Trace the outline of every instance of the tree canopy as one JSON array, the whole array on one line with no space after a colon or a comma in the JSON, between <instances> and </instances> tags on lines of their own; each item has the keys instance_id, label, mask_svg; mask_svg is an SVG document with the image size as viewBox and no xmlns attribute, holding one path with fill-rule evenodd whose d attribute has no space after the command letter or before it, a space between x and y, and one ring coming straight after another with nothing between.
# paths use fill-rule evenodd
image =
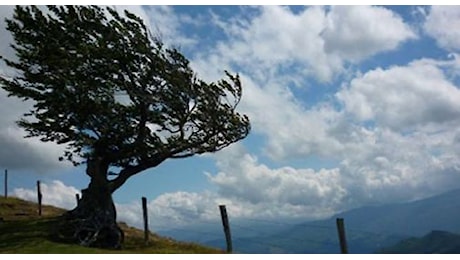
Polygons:
<instances>
[{"instance_id":1,"label":"tree canopy","mask_svg":"<svg viewBox=\"0 0 460 260\"><path fill-rule=\"evenodd\" d=\"M25 129L30 137L40 137L42 141L67 145L62 158L77 164L88 163L87 173L92 178L95 173L90 170L92 162L119 169L110 183L112 192L118 188L131 176L146 169L156 166L168 158L182 158L207 152L215 152L247 136L250 130L249 118L235 111L242 97L242 86L239 76L225 71L226 78L210 83L200 80L190 66L190 61L175 48L166 47L159 38L152 36L140 17L126 11L122 15L114 9L95 6L48 6L46 12L35 6L17 6L12 19L7 19L7 29L12 33L14 40L13 48L17 55L17 60L1 59L18 72L14 77L0 76L0 84L11 96L34 101L33 108L18 121L19 126ZM105 171L103 178L107 178L109 171Z\"/></svg>"}]
</instances>

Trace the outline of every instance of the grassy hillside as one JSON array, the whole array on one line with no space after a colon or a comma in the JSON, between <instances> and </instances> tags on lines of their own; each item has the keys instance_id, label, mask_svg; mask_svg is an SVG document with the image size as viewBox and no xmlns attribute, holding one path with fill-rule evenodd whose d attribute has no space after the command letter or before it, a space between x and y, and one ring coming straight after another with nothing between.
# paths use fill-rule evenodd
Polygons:
<instances>
[{"instance_id":1,"label":"grassy hillside","mask_svg":"<svg viewBox=\"0 0 460 260\"><path fill-rule=\"evenodd\" d=\"M148 245L144 245L143 236L143 231L130 227L125 224L121 223L120 226L125 233L125 242L122 250L108 250L93 248L89 248L77 245L64 243L56 241L52 233L53 227L56 226L58 216L65 212L65 210L50 206L42 206L42 216L38 217L38 209L37 204L25 201L15 198L8 198L0 197L0 253L108 253L174 253L187 254L198 253L202 254L207 253L222 253L221 250L211 248L192 243L185 243L162 237L151 233Z\"/></svg>"}]
</instances>

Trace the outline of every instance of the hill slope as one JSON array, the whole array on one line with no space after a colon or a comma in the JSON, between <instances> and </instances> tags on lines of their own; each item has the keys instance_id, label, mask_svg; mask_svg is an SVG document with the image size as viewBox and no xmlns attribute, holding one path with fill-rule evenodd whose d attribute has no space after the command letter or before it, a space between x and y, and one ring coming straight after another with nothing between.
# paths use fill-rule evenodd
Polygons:
<instances>
[{"instance_id":1,"label":"hill slope","mask_svg":"<svg viewBox=\"0 0 460 260\"><path fill-rule=\"evenodd\" d=\"M125 233L125 243L122 250L106 250L94 248L89 248L77 245L63 243L53 238L52 231L57 222L57 217L61 214L65 212L65 210L50 206L43 206L42 211L42 218L37 215L38 206L34 203L25 201L15 198L8 198L0 197L0 253L187 253L222 253L222 251L192 243L185 243L166 238L161 237L155 234L150 234L150 239L148 245L144 245L143 236L143 231L130 227L125 224L121 223L120 226Z\"/></svg>"},{"instance_id":2,"label":"hill slope","mask_svg":"<svg viewBox=\"0 0 460 260\"><path fill-rule=\"evenodd\" d=\"M393 246L382 249L377 252L379 253L409 254L460 254L460 235L447 232L443 231L433 231L421 238L410 238L402 241Z\"/></svg>"}]
</instances>

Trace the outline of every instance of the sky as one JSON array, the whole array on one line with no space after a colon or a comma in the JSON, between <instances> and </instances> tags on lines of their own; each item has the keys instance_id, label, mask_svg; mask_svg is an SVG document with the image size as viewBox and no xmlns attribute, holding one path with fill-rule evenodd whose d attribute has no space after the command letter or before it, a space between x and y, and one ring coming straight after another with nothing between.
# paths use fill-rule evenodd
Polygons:
<instances>
[{"instance_id":1,"label":"sky","mask_svg":"<svg viewBox=\"0 0 460 260\"><path fill-rule=\"evenodd\" d=\"M207 81L215 81L224 77L224 70L240 74L243 87L243 97L238 111L247 114L252 124L252 131L247 138L216 153L166 161L161 165L134 176L114 194L119 219L140 227L142 219L140 202L143 195L147 198L151 226L158 227L190 224L190 219L209 221L220 219L218 205L225 204L230 218L318 220L356 207L412 201L460 188L460 30L460 6L272 6L116 6L120 10L126 8L143 18L153 33L161 36L166 45L178 48L189 60L199 77ZM33 138L22 138L26 134L14 123L32 104L9 97L0 87L0 173L8 169L9 195L31 200L36 198L35 186L37 180L42 180L43 203L71 209L75 206L75 195L89 184L83 168L57 161L63 148L53 143L43 143ZM0 6L0 55L15 58L9 45L12 39L5 27L4 18L11 16L13 7ZM11 75L12 71L0 63L0 73Z\"/></svg>"}]
</instances>

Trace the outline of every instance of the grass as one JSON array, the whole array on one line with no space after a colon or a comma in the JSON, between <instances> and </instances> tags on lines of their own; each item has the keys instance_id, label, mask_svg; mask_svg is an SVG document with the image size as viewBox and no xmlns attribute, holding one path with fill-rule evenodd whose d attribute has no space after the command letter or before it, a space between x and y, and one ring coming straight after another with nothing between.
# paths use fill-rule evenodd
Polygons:
<instances>
[{"instance_id":1,"label":"grass","mask_svg":"<svg viewBox=\"0 0 460 260\"><path fill-rule=\"evenodd\" d=\"M129 226L124 223L119 224L125 234L125 241L122 250L111 250L85 247L73 244L64 243L60 241L56 241L52 233L53 228L57 223L57 217L66 211L59 208L44 205L42 208L42 217L38 216L38 208L37 204L15 198L8 198L0 197L0 239L0 253L49 253L58 254L77 253L82 254L86 253L91 254L121 254L125 253L132 254L138 253L145 254L208 254L223 253L222 250L207 247L193 243L180 242L151 233L147 246L144 242L144 231Z\"/></svg>"}]
</instances>

